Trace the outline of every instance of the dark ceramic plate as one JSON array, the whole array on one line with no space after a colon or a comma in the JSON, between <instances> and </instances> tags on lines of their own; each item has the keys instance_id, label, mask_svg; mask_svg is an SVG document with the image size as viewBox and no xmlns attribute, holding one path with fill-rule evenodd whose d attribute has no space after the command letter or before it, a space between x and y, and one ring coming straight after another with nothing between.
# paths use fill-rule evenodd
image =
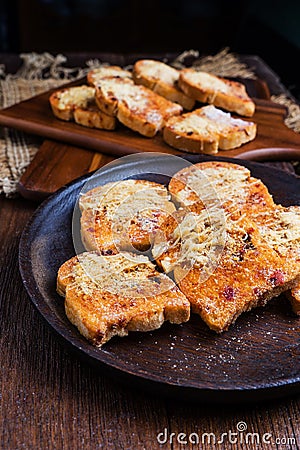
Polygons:
<instances>
[{"instance_id":1,"label":"dark ceramic plate","mask_svg":"<svg viewBox=\"0 0 300 450\"><path fill-rule=\"evenodd\" d=\"M59 191L40 206L25 228L20 244L20 269L24 284L35 306L51 327L81 356L99 368L108 370L131 386L175 396L182 399L215 402L234 402L272 398L298 392L300 387L300 355L299 322L292 312L289 303L284 296L270 302L267 307L257 309L242 315L228 332L218 335L208 329L198 316L193 316L189 322L179 326L167 324L157 331L146 333L131 333L127 338L114 338L101 349L95 348L81 336L66 318L62 299L55 291L57 269L62 263L74 255L72 236L72 221L73 209L79 193L88 178L93 186L137 174L142 178L162 181L149 172L163 173L161 169L170 161L165 157L154 156L138 162L127 161L115 171L112 167L102 174L99 184L96 174L82 177ZM300 179L284 172L260 164L237 160L199 156L185 158L193 163L213 159L230 161L248 167L254 176L262 179L269 188L276 201L285 205L300 204Z\"/></svg>"}]
</instances>

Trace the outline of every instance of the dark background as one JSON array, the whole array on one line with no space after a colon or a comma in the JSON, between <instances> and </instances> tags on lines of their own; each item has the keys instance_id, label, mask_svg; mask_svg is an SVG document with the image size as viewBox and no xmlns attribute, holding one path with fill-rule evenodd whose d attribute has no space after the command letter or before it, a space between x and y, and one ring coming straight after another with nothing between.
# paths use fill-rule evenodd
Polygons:
<instances>
[{"instance_id":1,"label":"dark background","mask_svg":"<svg viewBox=\"0 0 300 450\"><path fill-rule=\"evenodd\" d=\"M241 1L229 0L225 1L215 0L200 1L190 0L154 0L149 2L134 0L0 0L0 52L48 51L53 53L76 52L124 52L128 53L145 52L179 52L191 48L199 50L201 54L214 54L228 45L232 51L248 54L257 54L278 73L282 81L290 90L295 97L300 100L300 0L287 0L283 1L265 0Z\"/></svg>"}]
</instances>

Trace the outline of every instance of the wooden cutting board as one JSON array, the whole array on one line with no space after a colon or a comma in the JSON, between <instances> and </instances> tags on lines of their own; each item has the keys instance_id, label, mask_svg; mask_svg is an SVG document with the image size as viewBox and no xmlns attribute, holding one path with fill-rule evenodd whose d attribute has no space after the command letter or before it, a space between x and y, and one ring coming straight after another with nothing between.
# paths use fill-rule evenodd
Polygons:
<instances>
[{"instance_id":1,"label":"wooden cutting board","mask_svg":"<svg viewBox=\"0 0 300 450\"><path fill-rule=\"evenodd\" d=\"M116 156L122 156L133 153L146 152L161 152L173 154L179 154L163 141L161 133L159 133L153 138L146 138L120 124L118 126L116 130L112 131L93 129L81 126L73 122L68 122L57 119L52 112L49 103L49 97L56 89L52 89L47 92L41 94L0 111L0 125L15 128L24 132L34 134L50 139ZM265 83L258 80L245 80L249 94L253 97L266 99L270 95ZM266 104L257 103L257 113L267 114L270 108L270 101ZM81 80L65 85L72 86L82 84L87 80ZM286 111L277 105L280 111ZM239 153L238 148L234 153Z\"/></svg>"},{"instance_id":2,"label":"wooden cutting board","mask_svg":"<svg viewBox=\"0 0 300 450\"><path fill-rule=\"evenodd\" d=\"M32 161L23 174L19 182L19 191L24 198L36 201L42 201L60 188L73 180L81 176L98 169L116 158L115 157L96 152L78 147L49 140L45 140Z\"/></svg>"},{"instance_id":3,"label":"wooden cutting board","mask_svg":"<svg viewBox=\"0 0 300 450\"><path fill-rule=\"evenodd\" d=\"M116 131L105 131L86 128L71 122L60 121L54 117L50 109L48 99L52 90L0 111L0 124L48 138L41 147L36 156L20 180L20 191L23 196L35 200L41 200L75 178L100 167L117 157L133 153L148 152L162 152L172 154L178 154L182 153L165 144L160 133L150 140L120 125ZM258 80L248 80L247 90L255 97L256 95L262 98L255 98L256 108L255 115L250 119L257 123L258 132L255 140L237 149L218 153L222 156L235 157L257 149L284 148L300 150L300 135L287 128L284 122L286 108L269 100L269 92L265 83ZM253 159L261 159L257 151ZM271 158L274 151L270 150L269 154ZM264 159L268 157L264 149ZM280 157L284 159L284 149Z\"/></svg>"}]
</instances>

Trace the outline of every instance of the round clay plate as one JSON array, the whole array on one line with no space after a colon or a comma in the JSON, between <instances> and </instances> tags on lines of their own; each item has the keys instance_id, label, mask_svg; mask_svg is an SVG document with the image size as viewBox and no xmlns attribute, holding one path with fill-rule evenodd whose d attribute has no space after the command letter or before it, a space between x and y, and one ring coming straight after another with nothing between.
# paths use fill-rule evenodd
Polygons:
<instances>
[{"instance_id":1,"label":"round clay plate","mask_svg":"<svg viewBox=\"0 0 300 450\"><path fill-rule=\"evenodd\" d=\"M229 331L219 335L208 329L198 316L193 315L188 323L180 325L164 324L161 329L146 333L133 332L126 338L114 338L101 348L96 348L83 338L65 316L64 301L56 292L56 274L61 264L74 255L72 235L72 223L73 209L80 191L89 177L84 176L57 192L39 207L25 228L20 244L20 269L24 284L35 306L51 327L81 356L101 370L105 369L134 389L138 387L157 393L172 396L177 399L213 402L233 402L262 400L300 392L300 353L299 320L292 312L289 302L283 295L273 300L264 308L258 308L239 317L236 323ZM185 159L195 163L212 159L230 161L248 167L254 176L262 179L274 196L275 200L283 205L300 204L300 179L284 172L255 163L223 158L216 158L196 155ZM128 161L121 166L123 179L139 172L141 178L159 181L151 172L159 172L164 165L169 164L168 158L151 157L139 163ZM97 174L89 176L94 186L119 179L113 169L101 173L101 180L97 180Z\"/></svg>"}]
</instances>

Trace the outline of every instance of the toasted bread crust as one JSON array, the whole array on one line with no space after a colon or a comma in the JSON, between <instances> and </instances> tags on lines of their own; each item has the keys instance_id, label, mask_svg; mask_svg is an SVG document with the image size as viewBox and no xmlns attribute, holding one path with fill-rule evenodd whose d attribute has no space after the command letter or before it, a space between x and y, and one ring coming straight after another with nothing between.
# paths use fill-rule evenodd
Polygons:
<instances>
[{"instance_id":1,"label":"toasted bread crust","mask_svg":"<svg viewBox=\"0 0 300 450\"><path fill-rule=\"evenodd\" d=\"M73 266L78 263L78 259L77 257L73 257L60 266L57 277L57 287L56 287L58 294L62 296L63 297L65 297L66 291L67 286L73 283L74 281L74 276L72 270L73 270Z\"/></svg>"},{"instance_id":2,"label":"toasted bread crust","mask_svg":"<svg viewBox=\"0 0 300 450\"><path fill-rule=\"evenodd\" d=\"M181 206L193 210L193 205L196 205L196 211L203 200L208 201L210 195L214 196L221 204L231 202L234 209L243 209L248 216L259 213L275 206L273 199L267 188L262 181L251 176L250 171L245 167L241 165L219 161L209 161L196 164L183 169L175 174L170 181L168 188L174 200ZM210 183L209 190L206 186L204 193L200 185ZM202 204L202 208L206 206Z\"/></svg>"},{"instance_id":3,"label":"toasted bread crust","mask_svg":"<svg viewBox=\"0 0 300 450\"><path fill-rule=\"evenodd\" d=\"M219 150L228 150L239 147L243 144L255 139L257 130L257 127L255 123L244 120L234 118L233 119L229 113L225 113L211 105L200 108L200 113L207 121L209 126L219 134Z\"/></svg>"},{"instance_id":4,"label":"toasted bread crust","mask_svg":"<svg viewBox=\"0 0 300 450\"><path fill-rule=\"evenodd\" d=\"M221 203L230 197L230 203L226 202L227 207L233 210L239 210L255 224L261 236L272 249L281 259L281 263L287 276L291 279L295 278L299 275L300 221L300 210L299 206L284 207L276 205L266 186L260 180L254 179L246 167L223 162L205 162L184 169L173 177L169 185L169 189L174 199L182 206L197 212L203 207L197 193L193 192L192 188L197 189L197 184L193 180L193 174L199 170L210 179L215 188L219 193ZM289 296L294 312L298 315L300 302L299 289L299 284L296 283ZM228 169L232 176L228 176ZM185 186L190 185L190 190Z\"/></svg>"},{"instance_id":5,"label":"toasted bread crust","mask_svg":"<svg viewBox=\"0 0 300 450\"><path fill-rule=\"evenodd\" d=\"M163 126L164 122L163 117L159 112L151 114L151 121L149 121L147 115L143 113L138 112L134 110L125 102L120 102L118 105L117 117L120 122L127 127L133 130L144 136L149 138L154 137L157 133Z\"/></svg>"},{"instance_id":6,"label":"toasted bread crust","mask_svg":"<svg viewBox=\"0 0 300 450\"><path fill-rule=\"evenodd\" d=\"M95 88L95 100L100 110L104 112L109 115L116 116L118 111L118 107L119 101L124 95L125 91L132 92L132 86L134 86L134 82L130 79L124 78L125 79L120 79L116 77L109 77L99 81Z\"/></svg>"},{"instance_id":7,"label":"toasted bread crust","mask_svg":"<svg viewBox=\"0 0 300 450\"><path fill-rule=\"evenodd\" d=\"M165 187L157 183L144 180L125 180L95 188L83 195L80 201L80 206L82 211L81 224L81 233L83 244L87 250L96 250L103 254L116 254L119 250L145 251L149 248L162 224L175 210L175 206L169 199L169 195Z\"/></svg>"},{"instance_id":8,"label":"toasted bread crust","mask_svg":"<svg viewBox=\"0 0 300 450\"><path fill-rule=\"evenodd\" d=\"M83 85L82 86L67 88L56 91L50 96L49 101L54 115L61 120L69 121L73 120L80 125L92 128L111 130L115 129L116 125L116 118L107 115L98 108L95 102L95 92L94 88Z\"/></svg>"},{"instance_id":9,"label":"toasted bread crust","mask_svg":"<svg viewBox=\"0 0 300 450\"><path fill-rule=\"evenodd\" d=\"M198 262L196 253L194 262L189 270L183 269L180 263L175 263L174 274L175 280L182 291L187 297L191 303L192 311L200 315L209 327L216 332L226 331L235 321L240 314L255 307L264 305L272 298L293 287L299 279L299 275L289 269L287 261L280 257L274 249L265 242L255 224L250 218L244 217L237 218L229 212L226 216L226 237L224 241L224 247L217 260L216 265L207 271L206 266ZM191 256L187 253L184 257L190 260ZM201 234L198 239L203 243ZM203 258L200 253L200 262ZM220 233L217 229L214 233Z\"/></svg>"},{"instance_id":10,"label":"toasted bread crust","mask_svg":"<svg viewBox=\"0 0 300 450\"><path fill-rule=\"evenodd\" d=\"M147 331L159 328L165 320L175 323L181 323L189 320L190 308L189 303L185 297L168 277L156 271L153 265L145 257L141 258L131 254L122 254L106 257L102 257L93 253L85 253L66 262L59 270L57 283L59 294L65 289L65 308L66 314L70 321L78 328L79 332L94 344L100 346L106 342L114 336L126 336L129 331ZM128 287L132 283L139 283L143 287L140 294L131 295L122 287L118 290L118 285L121 279ZM106 285L101 283L101 269L110 272L110 282L116 289L107 289ZM164 282L166 290L160 287ZM129 258L129 263L126 263L126 258Z\"/></svg>"},{"instance_id":11,"label":"toasted bread crust","mask_svg":"<svg viewBox=\"0 0 300 450\"><path fill-rule=\"evenodd\" d=\"M133 78L136 84L140 84L145 86L160 95L173 102L178 103L186 110L191 110L195 104L195 100L189 97L180 90L177 84L179 77L179 71L172 67L159 61L153 60L139 60L134 64L133 71Z\"/></svg>"},{"instance_id":12,"label":"toasted bread crust","mask_svg":"<svg viewBox=\"0 0 300 450\"><path fill-rule=\"evenodd\" d=\"M132 78L132 73L127 70L124 69L119 66L103 66L92 70L88 72L87 77L88 84L94 87L96 86L98 82L104 78L109 77Z\"/></svg>"},{"instance_id":13,"label":"toasted bread crust","mask_svg":"<svg viewBox=\"0 0 300 450\"><path fill-rule=\"evenodd\" d=\"M179 132L174 130L174 124L178 124L180 121L184 122L184 115L179 118L179 120L171 118L166 124L163 130L163 138L166 143L172 147L181 150L191 153L217 154L218 150L219 135L212 133L208 136L203 135L199 134L195 136L189 136L188 133L190 132Z\"/></svg>"},{"instance_id":14,"label":"toasted bread crust","mask_svg":"<svg viewBox=\"0 0 300 450\"><path fill-rule=\"evenodd\" d=\"M179 87L189 96L201 102L215 105L229 111L238 113L238 114L250 117L254 114L255 109L255 105L248 95L244 85L240 83L222 78L205 72L198 72L193 69L185 69L181 70L178 82Z\"/></svg>"},{"instance_id":15,"label":"toasted bread crust","mask_svg":"<svg viewBox=\"0 0 300 450\"><path fill-rule=\"evenodd\" d=\"M108 130L114 130L116 127L116 120L115 118L104 113L97 108L93 106L87 108L76 108L73 113L75 122L80 125L91 128L103 129Z\"/></svg>"},{"instance_id":16,"label":"toasted bread crust","mask_svg":"<svg viewBox=\"0 0 300 450\"><path fill-rule=\"evenodd\" d=\"M118 78L105 78L97 84L95 97L97 104L101 110L108 114L116 116L121 123L147 137L152 137L163 127L165 120L174 115L179 115L182 111L182 107L175 103L169 101L143 86L135 85L131 80Z\"/></svg>"},{"instance_id":17,"label":"toasted bread crust","mask_svg":"<svg viewBox=\"0 0 300 450\"><path fill-rule=\"evenodd\" d=\"M171 118L167 121L164 130L163 135L165 142L173 147L193 153L205 153L212 154L217 153L218 149L226 150L235 148L254 139L256 135L256 124L239 119L234 119L227 113L225 113L210 105L180 116Z\"/></svg>"}]
</instances>

